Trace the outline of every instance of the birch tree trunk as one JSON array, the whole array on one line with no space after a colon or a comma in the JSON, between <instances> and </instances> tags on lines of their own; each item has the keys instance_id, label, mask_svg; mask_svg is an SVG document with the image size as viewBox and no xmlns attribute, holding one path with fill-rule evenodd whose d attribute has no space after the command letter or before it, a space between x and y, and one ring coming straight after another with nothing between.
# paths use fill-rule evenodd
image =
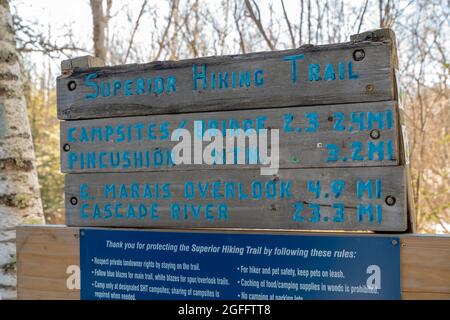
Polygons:
<instances>
[{"instance_id":1,"label":"birch tree trunk","mask_svg":"<svg viewBox=\"0 0 450 320\"><path fill-rule=\"evenodd\" d=\"M36 168L35 156L27 113L26 103L23 94L23 86L19 58L15 43L14 33L8 0L0 0L0 299L6 299L15 298L16 275L15 266L16 257L15 238L15 229L18 224L25 223L44 223L42 206L40 196Z\"/></svg>"}]
</instances>

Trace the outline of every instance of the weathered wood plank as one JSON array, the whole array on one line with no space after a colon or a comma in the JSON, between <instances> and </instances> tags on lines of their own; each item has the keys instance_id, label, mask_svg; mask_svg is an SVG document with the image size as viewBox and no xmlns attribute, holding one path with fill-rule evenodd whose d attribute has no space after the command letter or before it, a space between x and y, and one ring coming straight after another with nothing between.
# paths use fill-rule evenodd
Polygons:
<instances>
[{"instance_id":1,"label":"weathered wood plank","mask_svg":"<svg viewBox=\"0 0 450 320\"><path fill-rule=\"evenodd\" d=\"M89 56L83 56L75 58L61 61L61 70L63 74L67 73L71 73L73 69L78 68L86 68L99 67L103 67L105 64L103 60L97 57Z\"/></svg>"},{"instance_id":2,"label":"weathered wood plank","mask_svg":"<svg viewBox=\"0 0 450 320\"><path fill-rule=\"evenodd\" d=\"M197 114L165 115L101 119L61 122L61 171L71 173L92 172L160 171L165 170L208 169L228 169L248 167L257 167L261 165L192 165L186 164L174 165L170 155L172 149L179 141L171 141L170 135L175 129L182 127L190 131L194 139L194 121L202 121L205 129L218 128L223 132L229 128L274 129L279 130L279 162L280 168L338 167L399 165L399 156L397 114L395 101L357 104L324 106L320 108L311 107L219 112ZM336 149L340 150L337 158L332 154ZM192 142L191 154L193 158L194 152ZM211 142L205 141L203 148Z\"/></svg>"},{"instance_id":3,"label":"weathered wood plank","mask_svg":"<svg viewBox=\"0 0 450 320\"><path fill-rule=\"evenodd\" d=\"M371 30L356 34L350 36L350 40L355 42L370 41L389 41L392 49L391 52L394 68L398 68L399 62L398 64L397 45L396 36L393 30L389 28L381 28L377 29Z\"/></svg>"},{"instance_id":4,"label":"weathered wood plank","mask_svg":"<svg viewBox=\"0 0 450 320\"><path fill-rule=\"evenodd\" d=\"M382 41L367 41L307 47L297 49L271 52L264 52L230 56L210 57L177 61L158 61L147 64L138 64L109 67L87 68L76 68L59 77L57 81L57 95L58 117L65 120L140 115L211 111L220 111L277 107L316 105L343 103L395 100L393 68L395 63L390 40L383 39Z\"/></svg>"},{"instance_id":5,"label":"weathered wood plank","mask_svg":"<svg viewBox=\"0 0 450 320\"><path fill-rule=\"evenodd\" d=\"M212 170L184 171L169 171L163 174L152 172L99 174L68 174L65 181L66 223L70 226L170 227L260 228L265 229L309 229L406 231L406 212L404 171L402 167L368 167L362 168L280 169L275 176L260 175L260 171L253 169L216 171Z\"/></svg>"},{"instance_id":6,"label":"weathered wood plank","mask_svg":"<svg viewBox=\"0 0 450 320\"><path fill-rule=\"evenodd\" d=\"M450 244L449 246L450 237L446 236L440 237L432 235L405 235L401 240L401 256L402 266L406 266L402 272L402 285L406 285L409 291L413 291L418 293L425 292L445 293L450 295L450 277L448 271L450 268ZM427 288L424 289L422 279L426 275L427 280L426 284Z\"/></svg>"},{"instance_id":7,"label":"weathered wood plank","mask_svg":"<svg viewBox=\"0 0 450 320\"><path fill-rule=\"evenodd\" d=\"M79 287L74 286L72 290L67 287L67 279L76 280L76 275L67 272L69 266L79 266L79 228L58 226L22 226L17 229L18 299L67 299L76 300L80 299ZM450 271L450 236L425 236L416 234L412 235L379 235L367 234L367 236L397 236L401 237L400 262L402 299L450 299L450 279L448 275ZM317 236L331 234L324 233L274 232L270 231L274 234L305 234ZM351 236L355 233L331 233L336 236ZM253 233L248 231L221 231L226 232ZM165 230L149 230L148 232ZM188 232L203 232L192 230ZM56 260L52 257L62 257ZM357 235L364 236L360 233Z\"/></svg>"},{"instance_id":8,"label":"weathered wood plank","mask_svg":"<svg viewBox=\"0 0 450 320\"><path fill-rule=\"evenodd\" d=\"M79 233L77 229L60 226L30 226L17 228L17 238L16 242L17 252L17 286L18 298L24 300L44 299L53 300L61 300L65 299L76 300L80 298L79 290L79 286L71 290L67 285L67 279L71 275L67 273L69 266L75 266L79 267Z\"/></svg>"},{"instance_id":9,"label":"weathered wood plank","mask_svg":"<svg viewBox=\"0 0 450 320\"><path fill-rule=\"evenodd\" d=\"M420 292L412 292L404 291L406 292L402 292L402 299L405 300L450 300L450 293L440 293Z\"/></svg>"},{"instance_id":10,"label":"weathered wood plank","mask_svg":"<svg viewBox=\"0 0 450 320\"><path fill-rule=\"evenodd\" d=\"M406 167L406 176L407 196L408 218L408 231L414 233L416 230L416 218L414 202L410 165L409 149L409 145L406 125L405 118L405 112L402 99L402 89L400 79L400 75L398 69L394 69L395 79L395 85L396 91L395 95L398 97L398 112L397 117L399 132L399 147L400 151L399 158L400 163Z\"/></svg>"}]
</instances>

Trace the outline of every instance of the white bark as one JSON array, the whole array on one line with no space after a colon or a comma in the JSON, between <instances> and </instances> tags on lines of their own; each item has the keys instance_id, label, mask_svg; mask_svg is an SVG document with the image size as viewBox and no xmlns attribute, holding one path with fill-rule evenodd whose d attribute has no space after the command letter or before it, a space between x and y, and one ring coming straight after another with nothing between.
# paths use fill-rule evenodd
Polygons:
<instances>
[{"instance_id":1,"label":"white bark","mask_svg":"<svg viewBox=\"0 0 450 320\"><path fill-rule=\"evenodd\" d=\"M33 144L27 114L26 103L23 94L23 86L18 53L16 49L9 5L7 0L0 0L0 299L15 298L16 274L15 263L16 259L15 236L15 229L18 224L25 223L44 223L42 206L40 198Z\"/></svg>"}]
</instances>

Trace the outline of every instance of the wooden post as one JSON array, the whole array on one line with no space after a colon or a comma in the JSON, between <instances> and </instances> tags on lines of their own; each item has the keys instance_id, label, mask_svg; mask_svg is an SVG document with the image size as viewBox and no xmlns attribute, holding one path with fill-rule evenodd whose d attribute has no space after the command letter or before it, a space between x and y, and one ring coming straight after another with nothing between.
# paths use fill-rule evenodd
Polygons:
<instances>
[{"instance_id":1,"label":"wooden post","mask_svg":"<svg viewBox=\"0 0 450 320\"><path fill-rule=\"evenodd\" d=\"M71 73L73 69L78 68L88 68L101 67L105 66L105 64L103 60L99 58L92 56L86 55L88 56L83 56L71 59L61 61L61 68L62 74L67 75Z\"/></svg>"}]
</instances>

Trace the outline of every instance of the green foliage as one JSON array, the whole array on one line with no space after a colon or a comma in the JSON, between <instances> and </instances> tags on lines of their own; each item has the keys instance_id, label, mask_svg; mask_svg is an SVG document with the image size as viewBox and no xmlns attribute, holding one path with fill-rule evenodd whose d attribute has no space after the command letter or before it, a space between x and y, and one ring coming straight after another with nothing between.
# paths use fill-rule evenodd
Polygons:
<instances>
[{"instance_id":1,"label":"green foliage","mask_svg":"<svg viewBox=\"0 0 450 320\"><path fill-rule=\"evenodd\" d=\"M8 205L22 209L27 207L30 206L30 201L32 197L28 194L23 194L19 193L14 195L8 199L9 201Z\"/></svg>"},{"instance_id":2,"label":"green foliage","mask_svg":"<svg viewBox=\"0 0 450 320\"><path fill-rule=\"evenodd\" d=\"M34 142L41 195L45 217L47 223L56 224L63 223L64 219L64 177L60 170L59 123L56 116L56 93L55 89L38 90L35 84L29 83L26 87L25 94L27 101L30 125Z\"/></svg>"}]
</instances>

